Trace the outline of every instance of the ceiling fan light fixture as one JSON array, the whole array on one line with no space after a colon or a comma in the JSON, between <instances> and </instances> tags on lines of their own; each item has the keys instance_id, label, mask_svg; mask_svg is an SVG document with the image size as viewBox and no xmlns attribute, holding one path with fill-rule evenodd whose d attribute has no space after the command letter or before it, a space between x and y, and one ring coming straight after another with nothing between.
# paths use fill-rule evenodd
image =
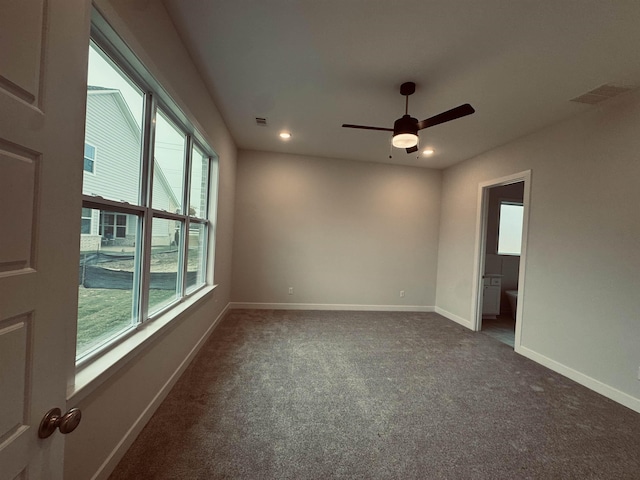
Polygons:
<instances>
[{"instance_id":1,"label":"ceiling fan light fixture","mask_svg":"<svg viewBox=\"0 0 640 480\"><path fill-rule=\"evenodd\" d=\"M418 142L418 135L411 133L400 133L393 136L392 143L394 147L399 148L408 148L416 146Z\"/></svg>"},{"instance_id":2,"label":"ceiling fan light fixture","mask_svg":"<svg viewBox=\"0 0 640 480\"><path fill-rule=\"evenodd\" d=\"M410 148L416 146L418 142L418 138L417 134L418 128L417 126L418 120L406 114L394 122L394 133L392 141L392 145L397 148Z\"/></svg>"}]
</instances>

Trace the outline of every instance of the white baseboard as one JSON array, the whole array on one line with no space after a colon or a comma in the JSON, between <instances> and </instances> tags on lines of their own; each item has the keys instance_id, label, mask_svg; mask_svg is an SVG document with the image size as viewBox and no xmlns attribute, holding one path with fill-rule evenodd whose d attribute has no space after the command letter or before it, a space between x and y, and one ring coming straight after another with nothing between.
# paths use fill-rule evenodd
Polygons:
<instances>
[{"instance_id":1,"label":"white baseboard","mask_svg":"<svg viewBox=\"0 0 640 480\"><path fill-rule=\"evenodd\" d=\"M230 308L228 303L223 310L205 332L158 392L115 447L93 476L91 480L106 480L113 471L119 462L138 436L182 374L183 373Z\"/></svg>"},{"instance_id":2,"label":"white baseboard","mask_svg":"<svg viewBox=\"0 0 640 480\"><path fill-rule=\"evenodd\" d=\"M435 312L471 330L473 330L472 322L445 310L439 307L435 307Z\"/></svg>"},{"instance_id":3,"label":"white baseboard","mask_svg":"<svg viewBox=\"0 0 640 480\"><path fill-rule=\"evenodd\" d=\"M228 308L235 309L255 309L278 310L323 310L346 311L392 311L415 312L435 312L435 307L431 306L409 305L368 305L346 304L318 304L296 303L267 303L245 302L231 302Z\"/></svg>"},{"instance_id":4,"label":"white baseboard","mask_svg":"<svg viewBox=\"0 0 640 480\"><path fill-rule=\"evenodd\" d=\"M526 347L520 346L515 349L516 352L578 383L612 400L640 413L640 399L636 398L621 391L560 363L534 351Z\"/></svg>"}]
</instances>

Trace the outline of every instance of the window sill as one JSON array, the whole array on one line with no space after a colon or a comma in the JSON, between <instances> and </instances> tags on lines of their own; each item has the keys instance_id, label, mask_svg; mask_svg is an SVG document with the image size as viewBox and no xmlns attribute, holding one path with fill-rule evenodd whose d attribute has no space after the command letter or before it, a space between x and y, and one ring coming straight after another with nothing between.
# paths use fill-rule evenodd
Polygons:
<instances>
[{"instance_id":1,"label":"window sill","mask_svg":"<svg viewBox=\"0 0 640 480\"><path fill-rule=\"evenodd\" d=\"M78 403L87 397L122 368L127 365L140 355L147 347L160 338L179 322L181 318L193 307L211 294L216 287L216 285L204 287L173 308L147 324L116 346L88 363L76 369L74 382L67 388L67 402Z\"/></svg>"}]
</instances>

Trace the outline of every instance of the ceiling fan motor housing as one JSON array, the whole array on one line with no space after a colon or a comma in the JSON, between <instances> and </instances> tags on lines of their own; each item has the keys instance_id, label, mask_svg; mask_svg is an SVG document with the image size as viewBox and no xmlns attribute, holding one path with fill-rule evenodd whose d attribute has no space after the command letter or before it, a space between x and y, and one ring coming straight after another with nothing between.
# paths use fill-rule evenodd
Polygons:
<instances>
[{"instance_id":1,"label":"ceiling fan motor housing","mask_svg":"<svg viewBox=\"0 0 640 480\"><path fill-rule=\"evenodd\" d=\"M398 119L394 122L394 136L401 134L410 134L417 135L418 129L418 120L407 114L402 117Z\"/></svg>"}]
</instances>

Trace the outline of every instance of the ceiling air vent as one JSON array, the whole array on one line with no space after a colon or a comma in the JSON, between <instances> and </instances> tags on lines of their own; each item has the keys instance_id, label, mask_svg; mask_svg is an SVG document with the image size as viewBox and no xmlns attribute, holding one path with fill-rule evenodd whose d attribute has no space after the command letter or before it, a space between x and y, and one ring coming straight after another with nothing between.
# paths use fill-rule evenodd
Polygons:
<instances>
[{"instance_id":1,"label":"ceiling air vent","mask_svg":"<svg viewBox=\"0 0 640 480\"><path fill-rule=\"evenodd\" d=\"M266 118L258 117L255 118L257 126L267 126L267 122Z\"/></svg>"},{"instance_id":2,"label":"ceiling air vent","mask_svg":"<svg viewBox=\"0 0 640 480\"><path fill-rule=\"evenodd\" d=\"M616 96L626 93L634 89L636 87L609 85L611 84L606 84L577 97L572 99L569 101L593 105L609 99Z\"/></svg>"}]
</instances>

